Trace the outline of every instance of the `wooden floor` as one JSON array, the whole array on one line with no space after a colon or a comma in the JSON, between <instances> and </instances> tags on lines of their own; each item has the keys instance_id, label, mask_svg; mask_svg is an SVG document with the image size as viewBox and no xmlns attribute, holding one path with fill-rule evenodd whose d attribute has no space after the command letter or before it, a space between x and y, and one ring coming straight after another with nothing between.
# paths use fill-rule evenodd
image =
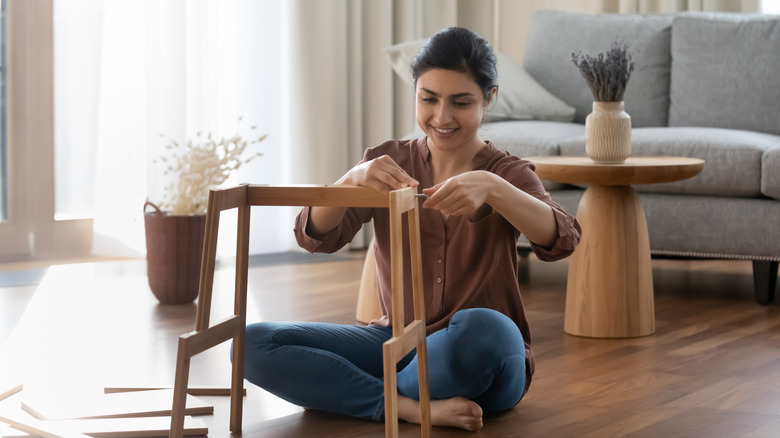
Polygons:
<instances>
[{"instance_id":1,"label":"wooden floor","mask_svg":"<svg viewBox=\"0 0 780 438\"><path fill-rule=\"evenodd\" d=\"M753 302L750 262L718 261L653 260L657 332L651 337L620 340L599 340L573 337L562 333L567 262L543 263L531 257L529 282L523 288L537 359L536 375L527 397L510 412L487 418L483 431L476 433L437 428L434 437L780 437L780 306L761 307ZM149 291L142 260L56 266L44 271L36 285L2 282L14 274L0 271L0 380L22 380L26 390L0 403L0 408L15 408L25 393L66 394L74 398L109 385L171 385L178 335L194 328L195 305L159 306ZM250 272L249 320L315 320L353 324L362 253L346 253L333 259L293 260L283 263L259 263ZM383 425L314 411L304 411L247 384L243 437L383 437ZM229 379L228 344L193 358L191 384L228 386ZM217 274L213 322L231 310L232 273L227 267ZM214 416L205 416L212 437L228 437L226 397L205 397L216 406ZM402 424L402 436L419 436L417 426Z\"/></svg>"}]
</instances>

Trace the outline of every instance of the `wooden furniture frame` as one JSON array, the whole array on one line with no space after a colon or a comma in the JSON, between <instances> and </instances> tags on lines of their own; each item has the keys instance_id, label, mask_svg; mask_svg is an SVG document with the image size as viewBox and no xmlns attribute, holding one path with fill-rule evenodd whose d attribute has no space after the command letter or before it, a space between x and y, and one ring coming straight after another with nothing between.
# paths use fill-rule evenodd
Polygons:
<instances>
[{"instance_id":1,"label":"wooden furniture frame","mask_svg":"<svg viewBox=\"0 0 780 438\"><path fill-rule=\"evenodd\" d=\"M650 246L645 214L640 200L631 185L677 181L696 176L706 164L700 159L680 157L631 157L621 164L600 164L586 157L551 156L527 158L536 165L536 173L542 179L574 184L589 184L579 203L577 217L582 229L582 239L571 258L568 274L564 329L566 333L578 336L601 338L626 338L652 335L655 331L654 302Z\"/></svg>"},{"instance_id":2,"label":"wooden furniture frame","mask_svg":"<svg viewBox=\"0 0 780 438\"><path fill-rule=\"evenodd\" d=\"M413 349L417 347L422 436L429 437L431 432L430 400L428 382L425 314L424 310L418 205L414 189L408 188L390 192L388 197L370 188L350 186L283 186L240 185L232 188L211 191L209 195L195 330L179 336L170 437L182 437L185 402L187 392L191 357L229 340L233 339L230 422L230 430L238 434L242 428L243 389L246 321L250 206L322 206L390 208L392 311L393 337L384 344L383 355L385 378L385 428L387 437L398 437L398 407L395 369L398 362ZM234 208L238 209L238 220L235 283L234 314L213 325L209 321L210 316L220 212ZM415 319L408 325L404 324L402 214L407 212Z\"/></svg>"}]
</instances>

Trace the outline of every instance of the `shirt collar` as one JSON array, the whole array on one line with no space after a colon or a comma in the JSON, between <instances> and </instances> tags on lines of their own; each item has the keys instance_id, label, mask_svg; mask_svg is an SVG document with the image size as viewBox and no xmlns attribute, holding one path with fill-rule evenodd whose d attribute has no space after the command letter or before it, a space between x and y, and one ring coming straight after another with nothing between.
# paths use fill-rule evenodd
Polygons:
<instances>
[{"instance_id":1,"label":"shirt collar","mask_svg":"<svg viewBox=\"0 0 780 438\"><path fill-rule=\"evenodd\" d=\"M497 149L491 141L485 141L486 146L479 151L473 160L475 169L483 169L491 157L496 153ZM427 146L427 136L423 136L415 140L415 148L423 162L427 161L430 155L430 152Z\"/></svg>"}]
</instances>

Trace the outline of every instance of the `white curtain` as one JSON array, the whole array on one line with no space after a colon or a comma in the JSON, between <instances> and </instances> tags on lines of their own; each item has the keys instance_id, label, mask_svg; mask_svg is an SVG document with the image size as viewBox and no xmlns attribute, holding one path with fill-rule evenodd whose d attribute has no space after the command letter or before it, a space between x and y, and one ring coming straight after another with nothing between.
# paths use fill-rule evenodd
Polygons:
<instances>
[{"instance_id":1,"label":"white curtain","mask_svg":"<svg viewBox=\"0 0 780 438\"><path fill-rule=\"evenodd\" d=\"M69 50L58 45L57 68L81 58L76 76L92 91L82 93L71 90L57 96L68 101L67 111L57 110L58 148L86 144L94 157L95 253L117 255L144 255L143 200L159 200L164 182L160 165L152 163L164 152L161 135L182 141L201 131L220 136L245 135L250 125L269 136L255 148L265 155L239 170L230 183L299 184L327 184L333 182L361 157L363 149L414 130L413 93L394 76L382 50L394 43L425 37L448 25L464 25L482 34L500 50L521 62L523 42L532 11L548 7L583 12L667 12L698 7L709 11L738 3L748 10L755 1L717 1L607 0L539 2L446 0L71 0L54 4L60 21L70 19L71 26L60 25L60 32L92 32ZM296 249L291 230L295 209L253 210L253 231L250 253L270 253ZM234 252L233 230L221 232L220 254ZM76 113L90 115L79 122L73 118Z\"/></svg>"},{"instance_id":2,"label":"white curtain","mask_svg":"<svg viewBox=\"0 0 780 438\"><path fill-rule=\"evenodd\" d=\"M142 116L145 108L144 2L108 2L101 0L54 1L55 93L55 171L57 211L69 216L94 216L93 253L135 257L143 252L143 231L140 213L146 190L146 151L145 122Z\"/></svg>"},{"instance_id":3,"label":"white curtain","mask_svg":"<svg viewBox=\"0 0 780 438\"><path fill-rule=\"evenodd\" d=\"M200 131L218 136L247 135L250 126L256 126L255 134L269 134L266 140L254 147L264 155L240 169L228 183L297 184L324 184L333 182L361 157L363 148L393 136L392 73L380 50L392 42L392 1L365 3L359 1L193 0L138 1L75 0L57 3L58 73L73 72L58 78L58 149L71 151L70 157L83 157L80 166L71 158L58 173L64 175L86 168L94 189L94 253L102 255L144 255L143 206L145 200L160 201L166 181L161 157L169 140L185 141ZM294 209L254 209L253 232L250 251L254 253L280 252L296 248L291 232ZM235 247L233 226L220 229L220 254L232 254ZM234 217L226 213L223 222L229 224Z\"/></svg>"},{"instance_id":4,"label":"white curtain","mask_svg":"<svg viewBox=\"0 0 780 438\"><path fill-rule=\"evenodd\" d=\"M165 143L160 134L180 142L200 131L211 132L216 136L246 135L250 125L257 125L256 132L269 133L268 140L256 146L266 156L251 163L232 181L283 183L284 137L281 129L282 90L280 86L283 48L279 46L282 21L281 2L270 1L98 0L55 1L55 77L57 180L59 186L81 186L80 190L58 190L57 193L77 193L60 203L86 209L77 197L93 201L94 226L93 253L100 255L139 256L144 254L143 204L145 200L160 201L165 180L159 160ZM269 252L284 250L289 241L275 237L282 233L262 233L271 236ZM222 252L229 253L235 248L228 233L221 233L228 243ZM87 184L83 183L80 173L87 175Z\"/></svg>"},{"instance_id":5,"label":"white curtain","mask_svg":"<svg viewBox=\"0 0 780 438\"><path fill-rule=\"evenodd\" d=\"M94 114L94 122L80 127L87 134L97 133L92 150L95 155L95 254L136 255L144 254L143 200L159 200L166 182L160 160L167 139L183 141L201 131L219 136L245 133L246 128L256 124L258 133L268 133L267 139L256 147L264 156L243 167L230 181L270 184L325 184L333 182L361 157L363 150L395 135L393 87L398 85L381 49L393 43L395 29L403 26L388 17L403 15L420 24L424 22L416 13L429 7L418 1L302 0L285 1L211 0L119 1L84 0L66 3L72 26L60 26L60 32L82 28L88 15L95 36L93 45L71 47L72 54L89 49L95 60L88 82L95 88L96 100L81 100L72 95L67 109ZM252 234L251 253L279 252L297 248L290 232L296 209L253 209L253 229L265 231ZM233 230L230 226L220 230L220 254L231 254L235 247ZM403 35L412 38L423 37L425 27L417 25ZM73 135L60 141L60 147L76 147ZM456 6L452 1L439 2L443 9ZM60 111L60 120L67 120L67 111ZM227 214L222 222L230 223L234 216ZM439 9L433 15L441 22ZM400 129L410 126L408 119Z\"/></svg>"}]
</instances>

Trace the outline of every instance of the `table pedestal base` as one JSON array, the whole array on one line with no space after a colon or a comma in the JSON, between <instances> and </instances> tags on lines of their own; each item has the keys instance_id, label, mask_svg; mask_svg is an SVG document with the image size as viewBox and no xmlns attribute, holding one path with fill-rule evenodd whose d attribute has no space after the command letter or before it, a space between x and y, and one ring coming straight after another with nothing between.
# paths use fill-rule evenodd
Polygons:
<instances>
[{"instance_id":1,"label":"table pedestal base","mask_svg":"<svg viewBox=\"0 0 780 438\"><path fill-rule=\"evenodd\" d=\"M655 330L652 269L646 219L638 196L630 186L604 186L592 185L585 192L578 207L577 218L583 229L582 240L573 255L569 266L564 329L567 334L586 337L611 338L639 337L653 334Z\"/></svg>"}]
</instances>

